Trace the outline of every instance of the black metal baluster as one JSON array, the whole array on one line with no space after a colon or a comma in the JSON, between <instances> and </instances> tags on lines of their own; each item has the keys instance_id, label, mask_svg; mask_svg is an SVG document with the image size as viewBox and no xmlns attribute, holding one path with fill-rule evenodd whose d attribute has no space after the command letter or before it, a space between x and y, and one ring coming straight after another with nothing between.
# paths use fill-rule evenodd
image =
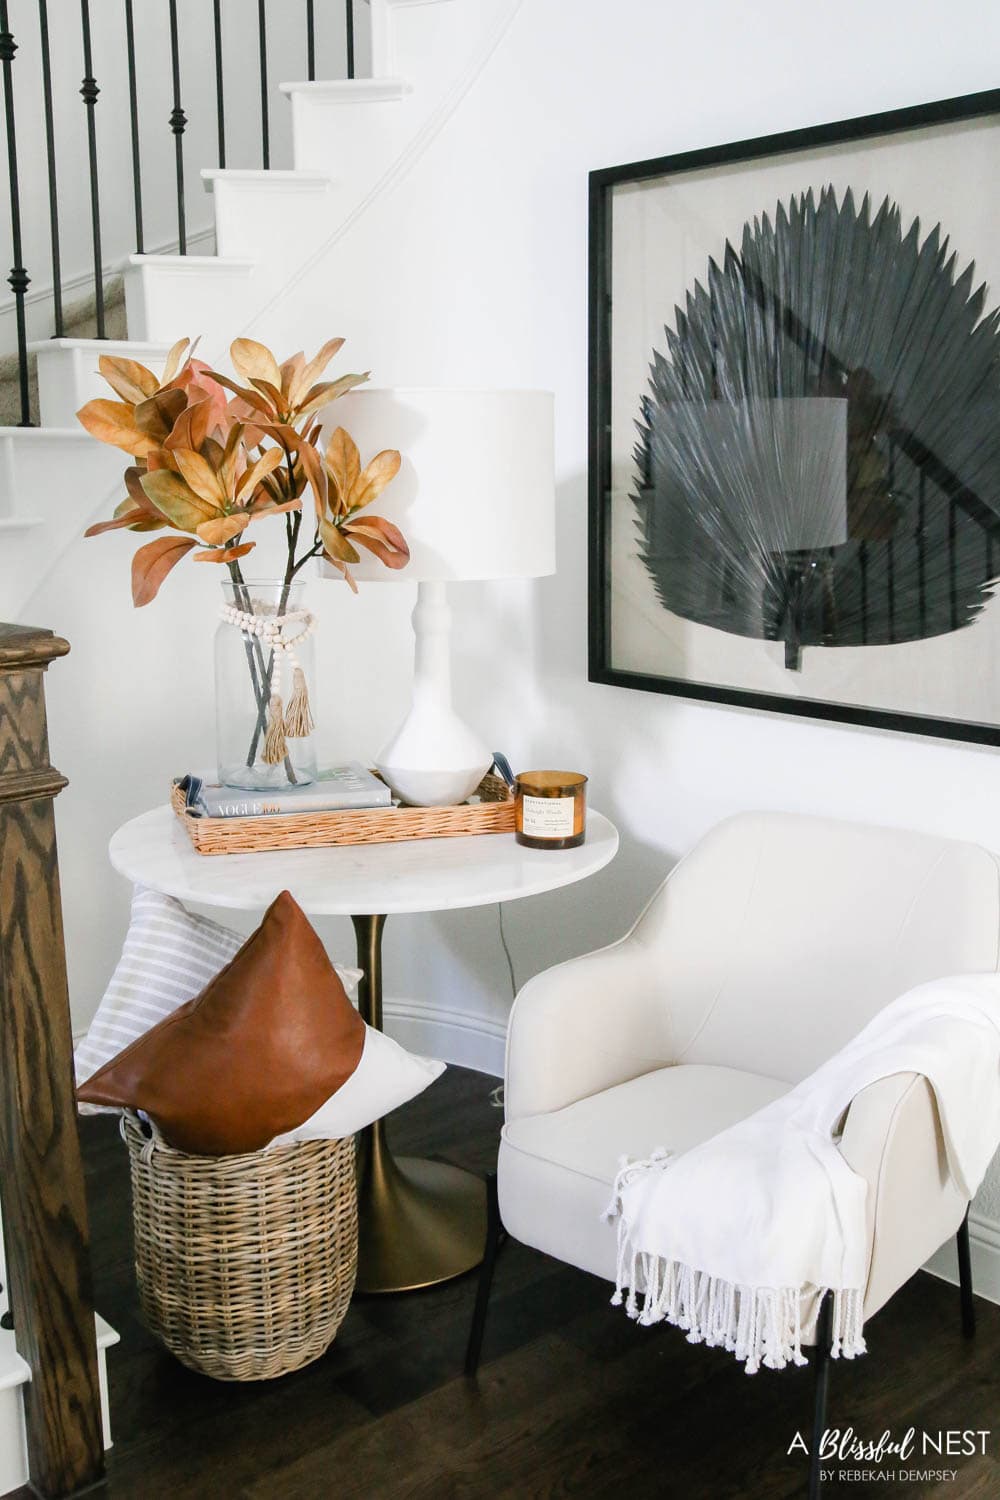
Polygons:
<instances>
[{"instance_id":1,"label":"black metal baluster","mask_svg":"<svg viewBox=\"0 0 1000 1500\"><path fill-rule=\"evenodd\" d=\"M258 0L259 57L261 102L262 162L264 169L269 169L269 146L268 79L267 68L266 16L265 0Z\"/></svg>"},{"instance_id":2,"label":"black metal baluster","mask_svg":"<svg viewBox=\"0 0 1000 1500\"><path fill-rule=\"evenodd\" d=\"M89 0L81 0L81 14L83 43L84 75L80 92L86 106L90 184L95 293L95 309L97 338L105 338L105 318L102 256L95 109L100 90L93 75L93 70Z\"/></svg>"},{"instance_id":3,"label":"black metal baluster","mask_svg":"<svg viewBox=\"0 0 1000 1500\"><path fill-rule=\"evenodd\" d=\"M12 65L17 46L9 28L7 0L0 0L0 62L2 66L8 161L13 265L8 280L14 296L18 349L21 426L31 426L27 347L24 300L30 279L22 263L21 225L13 94Z\"/></svg>"},{"instance_id":4,"label":"black metal baluster","mask_svg":"<svg viewBox=\"0 0 1000 1500\"><path fill-rule=\"evenodd\" d=\"M859 545L858 553L861 599L861 643L864 645L868 643L868 557L867 542L861 541Z\"/></svg>"},{"instance_id":5,"label":"black metal baluster","mask_svg":"<svg viewBox=\"0 0 1000 1500\"><path fill-rule=\"evenodd\" d=\"M47 0L39 0L40 38L49 199L50 236L53 282L53 305L54 337L61 338L64 334L61 277L59 228L56 183L56 168Z\"/></svg>"},{"instance_id":6,"label":"black metal baluster","mask_svg":"<svg viewBox=\"0 0 1000 1500\"><path fill-rule=\"evenodd\" d=\"M180 89L180 66L176 0L169 0L169 13L173 103L169 121L175 140L175 161L178 227L178 250L181 255L187 254L184 182L183 135L187 120L181 104Z\"/></svg>"},{"instance_id":7,"label":"black metal baluster","mask_svg":"<svg viewBox=\"0 0 1000 1500\"><path fill-rule=\"evenodd\" d=\"M136 253L144 254L140 155L138 117L138 106L133 9L132 0L125 0L126 37L130 111L130 127L136 243Z\"/></svg>"},{"instance_id":8,"label":"black metal baluster","mask_svg":"<svg viewBox=\"0 0 1000 1500\"><path fill-rule=\"evenodd\" d=\"M346 49L347 77L352 80L355 76L355 47L354 24L354 13L353 0L345 0L346 10L345 22L346 28Z\"/></svg>"},{"instance_id":9,"label":"black metal baluster","mask_svg":"<svg viewBox=\"0 0 1000 1500\"><path fill-rule=\"evenodd\" d=\"M217 102L218 154L218 165L220 169L226 167L223 62L221 13L221 0L214 0L214 35Z\"/></svg>"},{"instance_id":10,"label":"black metal baluster","mask_svg":"<svg viewBox=\"0 0 1000 1500\"><path fill-rule=\"evenodd\" d=\"M312 82L315 78L315 51L314 0L306 0L307 61L307 79Z\"/></svg>"}]
</instances>

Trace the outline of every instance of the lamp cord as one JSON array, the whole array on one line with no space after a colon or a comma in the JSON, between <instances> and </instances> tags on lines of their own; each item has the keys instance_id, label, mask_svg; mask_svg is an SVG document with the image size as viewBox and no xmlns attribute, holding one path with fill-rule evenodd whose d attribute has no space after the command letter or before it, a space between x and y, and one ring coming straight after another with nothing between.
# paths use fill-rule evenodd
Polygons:
<instances>
[{"instance_id":1,"label":"lamp cord","mask_svg":"<svg viewBox=\"0 0 1000 1500\"><path fill-rule=\"evenodd\" d=\"M516 977L511 953L507 940L504 924L503 903L497 903L500 940L507 966L509 975L512 1001L516 999L517 991ZM504 1085L501 1083L492 1090L489 1097L491 1105L496 1108L504 1108Z\"/></svg>"},{"instance_id":2,"label":"lamp cord","mask_svg":"<svg viewBox=\"0 0 1000 1500\"><path fill-rule=\"evenodd\" d=\"M505 933L503 904L498 902L499 935L509 974L512 1001L516 999L517 987L514 967L512 958Z\"/></svg>"}]
</instances>

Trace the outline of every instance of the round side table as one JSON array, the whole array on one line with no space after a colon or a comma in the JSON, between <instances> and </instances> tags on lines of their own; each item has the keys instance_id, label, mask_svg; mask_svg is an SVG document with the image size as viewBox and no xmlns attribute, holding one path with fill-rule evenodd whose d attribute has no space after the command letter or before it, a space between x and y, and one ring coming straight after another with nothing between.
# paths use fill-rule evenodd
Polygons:
<instances>
[{"instance_id":1,"label":"round side table","mask_svg":"<svg viewBox=\"0 0 1000 1500\"><path fill-rule=\"evenodd\" d=\"M264 910L282 890L289 890L307 915L349 915L356 933L358 967L365 971L359 992L359 1012L369 1025L382 1029L382 933L387 915L464 908L524 898L579 881L608 865L620 843L614 825L598 812L589 811L586 843L572 850L540 851L523 847L509 834L214 856L198 855L170 806L161 806L124 824L110 840L110 862L131 881L180 899L210 906L251 911ZM446 1163L391 1155L382 1120L363 1133L359 1182L359 1261L357 1289L366 1293L416 1290L464 1274L483 1259L486 1218L484 1182L473 1174Z\"/></svg>"}]
</instances>

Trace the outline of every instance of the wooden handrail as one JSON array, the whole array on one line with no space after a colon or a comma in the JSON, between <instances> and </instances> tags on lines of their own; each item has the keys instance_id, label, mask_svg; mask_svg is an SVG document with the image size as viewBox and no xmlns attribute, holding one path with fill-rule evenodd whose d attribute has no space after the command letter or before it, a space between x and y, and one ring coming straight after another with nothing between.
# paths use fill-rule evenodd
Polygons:
<instances>
[{"instance_id":1,"label":"wooden handrail","mask_svg":"<svg viewBox=\"0 0 1000 1500\"><path fill-rule=\"evenodd\" d=\"M23 1387L30 1481L39 1494L57 1500L95 1483L103 1475L104 1457L86 1207L73 1084L71 1036L54 819L53 798L67 782L49 763L43 674L48 664L70 648L50 631L0 623L0 1181L11 1308L18 1351L31 1368L31 1381Z\"/></svg>"}]
</instances>

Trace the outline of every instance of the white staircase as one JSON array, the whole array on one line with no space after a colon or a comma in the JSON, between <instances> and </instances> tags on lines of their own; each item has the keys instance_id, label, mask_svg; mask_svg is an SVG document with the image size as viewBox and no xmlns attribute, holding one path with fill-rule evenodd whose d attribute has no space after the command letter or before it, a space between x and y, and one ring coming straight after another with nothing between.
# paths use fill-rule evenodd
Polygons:
<instances>
[{"instance_id":1,"label":"white staircase","mask_svg":"<svg viewBox=\"0 0 1000 1500\"><path fill-rule=\"evenodd\" d=\"M520 0L371 0L372 79L283 84L294 122L292 170L206 170L200 175L213 198L216 256L132 256L124 270L128 340L58 339L31 345L38 359L40 427L0 427L0 619L31 621L34 596L59 561L92 521L105 517L123 493L124 454L93 441L75 422L75 410L94 396L112 396L96 371L101 353L123 354L156 369L177 337L201 335L199 356L224 364L229 343L294 293L327 252L428 147L482 69L518 8ZM0 1495L25 1482L21 1388L31 1373L14 1348L14 1335L0 1330ZM339 287L319 306L313 277L317 345L331 334L331 314L352 300L352 288ZM98 1317L98 1338L106 1439L108 1427L105 1351L118 1336ZM389 285L371 316L391 321L393 288Z\"/></svg>"},{"instance_id":2,"label":"white staircase","mask_svg":"<svg viewBox=\"0 0 1000 1500\"><path fill-rule=\"evenodd\" d=\"M94 395L111 395L95 371L100 353L123 353L154 367L177 337L201 335L200 357L223 363L230 341L293 290L297 281L430 141L462 95L516 9L519 0L370 0L373 78L281 84L293 114L293 168L289 170L204 170L201 175L214 200L216 256L132 255L124 271L128 342L63 339L32 344L38 357L40 427L0 427L0 618L28 619L31 597L65 548L122 496L122 455L91 440L75 422L75 410Z\"/></svg>"}]
</instances>

